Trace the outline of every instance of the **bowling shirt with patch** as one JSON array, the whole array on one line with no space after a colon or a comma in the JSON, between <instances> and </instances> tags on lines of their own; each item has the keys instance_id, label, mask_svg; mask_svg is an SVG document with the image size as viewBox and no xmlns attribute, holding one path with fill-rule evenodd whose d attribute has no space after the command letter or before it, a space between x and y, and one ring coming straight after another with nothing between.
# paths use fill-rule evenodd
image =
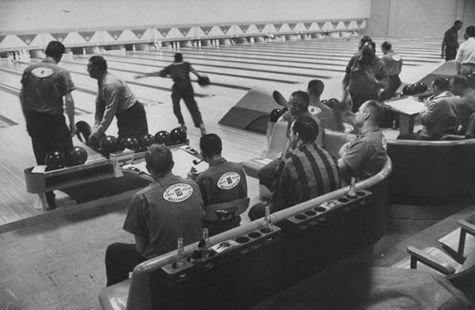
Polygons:
<instances>
[{"instance_id":1,"label":"bowling shirt with patch","mask_svg":"<svg viewBox=\"0 0 475 310\"><path fill-rule=\"evenodd\" d=\"M391 51L390 51L383 55L382 60L383 62L388 75L391 76L398 76L401 72L402 64L402 60L401 56Z\"/></svg>"},{"instance_id":2,"label":"bowling shirt with patch","mask_svg":"<svg viewBox=\"0 0 475 310\"><path fill-rule=\"evenodd\" d=\"M174 63L166 67L162 70L160 71L159 75L163 77L168 75L172 78L174 82L186 81L189 82L190 80L189 74L191 70L191 66L190 63L186 62L180 62L178 63Z\"/></svg>"},{"instance_id":3,"label":"bowling shirt with patch","mask_svg":"<svg viewBox=\"0 0 475 310\"><path fill-rule=\"evenodd\" d=\"M21 80L22 86L23 107L27 111L33 111L46 114L57 115L61 115L64 113L63 102L63 96L76 89L71 79L70 73L63 68L59 66L51 59L45 59L39 63L31 65L25 69Z\"/></svg>"},{"instance_id":4,"label":"bowling shirt with patch","mask_svg":"<svg viewBox=\"0 0 475 310\"><path fill-rule=\"evenodd\" d=\"M176 249L178 237L183 237L185 244L189 244L199 240L201 236L200 232L202 219L204 215L203 210L203 202L200 191L196 183L190 180L182 178L172 174L169 174L159 179L154 181L148 186L137 193L132 197L124 224L123 229L149 242L142 256L148 259L149 258L163 254Z\"/></svg>"},{"instance_id":5,"label":"bowling shirt with patch","mask_svg":"<svg viewBox=\"0 0 475 310\"><path fill-rule=\"evenodd\" d=\"M95 125L100 132L105 132L110 125L115 115L123 112L129 109L137 102L137 98L128 86L125 81L107 72L102 79L98 80L98 93L96 101Z\"/></svg>"},{"instance_id":6,"label":"bowling shirt with patch","mask_svg":"<svg viewBox=\"0 0 475 310\"><path fill-rule=\"evenodd\" d=\"M275 193L273 197L273 205L276 211L324 194L337 189L340 187L340 177L336 159L327 151L321 148L315 143L303 143L295 149L288 152L284 157L278 169L278 177Z\"/></svg>"},{"instance_id":7,"label":"bowling shirt with patch","mask_svg":"<svg viewBox=\"0 0 475 310\"><path fill-rule=\"evenodd\" d=\"M205 206L207 205L227 202L247 197L247 181L245 172L241 165L231 162L226 161L223 157L209 163L209 168L200 174L196 180L201 192Z\"/></svg>"},{"instance_id":8,"label":"bowling shirt with patch","mask_svg":"<svg viewBox=\"0 0 475 310\"><path fill-rule=\"evenodd\" d=\"M387 158L386 149L386 143L382 130L378 129L376 130L368 130L362 133L353 141L349 143L341 158L345 163L348 166L354 171L358 180L364 180L376 174L381 170L385 163Z\"/></svg>"}]
</instances>

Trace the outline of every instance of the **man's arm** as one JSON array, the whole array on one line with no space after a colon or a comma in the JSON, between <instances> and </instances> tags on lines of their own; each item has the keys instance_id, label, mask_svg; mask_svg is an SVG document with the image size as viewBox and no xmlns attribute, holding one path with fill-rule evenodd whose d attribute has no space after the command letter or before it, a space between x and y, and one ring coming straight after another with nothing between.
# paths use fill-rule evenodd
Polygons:
<instances>
[{"instance_id":1,"label":"man's arm","mask_svg":"<svg viewBox=\"0 0 475 310\"><path fill-rule=\"evenodd\" d=\"M96 126L95 131L92 135L100 135L104 134L110 125L117 111L118 100L118 96L117 96L120 85L115 85L112 87L108 87L103 89L104 96L103 101L104 99L104 105L99 106L96 102L96 108L99 108L99 110L96 109Z\"/></svg>"},{"instance_id":2,"label":"man's arm","mask_svg":"<svg viewBox=\"0 0 475 310\"><path fill-rule=\"evenodd\" d=\"M74 118L75 106L74 100L71 92L67 92L65 95L65 103L66 111L69 121L69 127L72 137L76 134L75 122Z\"/></svg>"},{"instance_id":3,"label":"man's arm","mask_svg":"<svg viewBox=\"0 0 475 310\"><path fill-rule=\"evenodd\" d=\"M441 113L443 113L443 112L438 104L434 101L431 102L430 101L426 109L420 113L421 124L424 125L430 125L436 122L440 117Z\"/></svg>"},{"instance_id":4,"label":"man's arm","mask_svg":"<svg viewBox=\"0 0 475 310\"><path fill-rule=\"evenodd\" d=\"M190 72L192 72L195 76L196 74L197 79L198 77L199 79L200 75L190 64Z\"/></svg>"},{"instance_id":5,"label":"man's arm","mask_svg":"<svg viewBox=\"0 0 475 310\"><path fill-rule=\"evenodd\" d=\"M143 254L149 245L149 241L148 238L146 238L139 236L135 235L135 242L137 251L142 254L142 252Z\"/></svg>"}]
</instances>

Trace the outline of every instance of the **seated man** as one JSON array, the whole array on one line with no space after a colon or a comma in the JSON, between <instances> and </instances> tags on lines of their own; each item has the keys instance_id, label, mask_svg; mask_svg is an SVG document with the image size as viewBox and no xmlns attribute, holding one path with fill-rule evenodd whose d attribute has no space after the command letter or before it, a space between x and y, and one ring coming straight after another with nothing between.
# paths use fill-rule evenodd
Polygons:
<instances>
[{"instance_id":1,"label":"seated man","mask_svg":"<svg viewBox=\"0 0 475 310\"><path fill-rule=\"evenodd\" d=\"M383 134L378 125L382 114L382 109L379 103L373 100L364 102L355 115L354 125L358 128L359 134L354 141L348 143L342 146L340 150L340 158L338 161L338 166L343 179L347 182L353 175L358 180L362 180L372 176L379 172L384 165L387 157L386 152L386 142Z\"/></svg>"},{"instance_id":2,"label":"seated man","mask_svg":"<svg viewBox=\"0 0 475 310\"><path fill-rule=\"evenodd\" d=\"M309 96L309 101L310 105L317 108L318 112L316 115L321 122L324 128L329 129L335 131L343 131L344 129L341 117L336 118L335 112L331 108L324 104L320 100L321 95L324 89L324 83L320 80L316 79L309 82L307 88L307 92ZM339 121L338 123L337 118Z\"/></svg>"},{"instance_id":3,"label":"seated man","mask_svg":"<svg viewBox=\"0 0 475 310\"><path fill-rule=\"evenodd\" d=\"M309 112L309 98L308 94L302 91L296 91L292 93L288 102L289 111L282 115L280 121L288 121L287 136L289 138L289 142L283 151L282 156L286 153L290 146L290 127L294 119L300 116L306 116L314 119L318 128L315 141L321 148L323 145L324 133L324 129L320 121L317 116L313 115ZM273 185L276 178L276 169L280 164L282 158L279 158L274 160L259 170L258 177L260 184L264 186L272 192L274 189Z\"/></svg>"},{"instance_id":4,"label":"seated man","mask_svg":"<svg viewBox=\"0 0 475 310\"><path fill-rule=\"evenodd\" d=\"M429 140L439 140L444 135L448 133L455 133L456 129L457 119L456 106L460 103L460 99L452 94L449 90L449 81L446 79L438 77L432 82L433 96L429 97L426 106L425 110L420 113L420 117L423 128L418 132L414 134L408 134L400 135L397 139Z\"/></svg>"},{"instance_id":5,"label":"seated man","mask_svg":"<svg viewBox=\"0 0 475 310\"><path fill-rule=\"evenodd\" d=\"M276 173L276 180L275 191L270 204L272 213L335 190L340 187L340 176L336 159L328 152L318 146L315 142L318 132L318 126L314 119L308 116L298 116L292 124L290 140L290 149L282 159ZM264 216L265 212L265 208L261 203L250 209L249 216L251 220Z\"/></svg>"},{"instance_id":6,"label":"seated man","mask_svg":"<svg viewBox=\"0 0 475 310\"><path fill-rule=\"evenodd\" d=\"M460 128L459 132L464 135L466 135L469 124L469 119L471 115L475 112L475 90L469 87L469 82L467 78L463 76L455 76L450 79L450 89L454 95L460 96L461 101L456 103L455 109L456 111L458 124L456 125Z\"/></svg>"},{"instance_id":7,"label":"seated man","mask_svg":"<svg viewBox=\"0 0 475 310\"><path fill-rule=\"evenodd\" d=\"M209 168L197 176L193 173L188 175L195 180L199 187L204 201L205 217L204 226L208 227L210 236L238 226L240 222L240 218L239 214L243 212L247 209L249 202L247 195L247 184L245 171L239 164L227 161L222 156L222 140L215 134L206 134L200 138L200 147L203 160L209 164Z\"/></svg>"},{"instance_id":8,"label":"seated man","mask_svg":"<svg viewBox=\"0 0 475 310\"><path fill-rule=\"evenodd\" d=\"M171 173L174 163L171 151L164 145L153 144L145 154L146 167L154 179L151 184L134 195L130 201L129 208L124 224L123 229L135 235L135 244L114 243L107 248L105 260L107 280L107 287L127 279L129 274L137 264L148 259L164 254L177 248L177 238L182 237L186 245L198 241L201 236L201 223L203 216L203 202L199 188L195 182L177 176Z\"/></svg>"}]
</instances>

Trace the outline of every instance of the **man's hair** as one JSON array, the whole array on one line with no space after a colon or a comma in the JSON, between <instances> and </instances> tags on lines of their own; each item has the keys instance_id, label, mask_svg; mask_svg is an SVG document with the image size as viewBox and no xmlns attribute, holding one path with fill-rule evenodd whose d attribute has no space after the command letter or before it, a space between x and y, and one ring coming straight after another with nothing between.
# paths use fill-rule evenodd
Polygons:
<instances>
[{"instance_id":1,"label":"man's hair","mask_svg":"<svg viewBox=\"0 0 475 310\"><path fill-rule=\"evenodd\" d=\"M175 53L174 56L174 61L177 62L181 62L183 61L183 57L182 53Z\"/></svg>"},{"instance_id":2,"label":"man's hair","mask_svg":"<svg viewBox=\"0 0 475 310\"><path fill-rule=\"evenodd\" d=\"M362 104L366 105L366 108L370 110L371 116L372 121L373 119L374 124L379 125L381 121L383 110L381 105L378 101L374 100L369 100L365 102Z\"/></svg>"},{"instance_id":3,"label":"man's hair","mask_svg":"<svg viewBox=\"0 0 475 310\"><path fill-rule=\"evenodd\" d=\"M200 148L202 152L205 156L211 157L215 155L220 155L222 151L222 142L219 136L211 133L212 134L208 134L201 136L200 141Z\"/></svg>"},{"instance_id":4,"label":"man's hair","mask_svg":"<svg viewBox=\"0 0 475 310\"><path fill-rule=\"evenodd\" d=\"M312 117L304 115L305 116L298 116L295 120L293 124L292 131L297 134L298 132L299 137L304 143L313 142L317 137L319 133L319 129L317 123Z\"/></svg>"},{"instance_id":5,"label":"man's hair","mask_svg":"<svg viewBox=\"0 0 475 310\"><path fill-rule=\"evenodd\" d=\"M469 26L466 28L466 32L467 38L470 37L475 37L475 26Z\"/></svg>"},{"instance_id":6,"label":"man's hair","mask_svg":"<svg viewBox=\"0 0 475 310\"><path fill-rule=\"evenodd\" d=\"M456 75L458 76L454 76L451 78L453 85L456 85L462 88L462 89L466 89L469 88L470 85L468 79L464 76Z\"/></svg>"},{"instance_id":7,"label":"man's hair","mask_svg":"<svg viewBox=\"0 0 475 310\"><path fill-rule=\"evenodd\" d=\"M65 47L61 42L57 41L50 41L47 46L45 52L46 56L52 57L55 58L61 58L65 51Z\"/></svg>"},{"instance_id":8,"label":"man's hair","mask_svg":"<svg viewBox=\"0 0 475 310\"><path fill-rule=\"evenodd\" d=\"M104 57L97 55L96 55L89 58L89 62L94 66L101 70L102 71L107 71L108 68L107 63Z\"/></svg>"},{"instance_id":9,"label":"man's hair","mask_svg":"<svg viewBox=\"0 0 475 310\"><path fill-rule=\"evenodd\" d=\"M362 36L364 37L361 37L359 44L359 49L361 49L361 48L364 44L369 42L373 42L372 38L370 36L366 35Z\"/></svg>"},{"instance_id":10,"label":"man's hair","mask_svg":"<svg viewBox=\"0 0 475 310\"><path fill-rule=\"evenodd\" d=\"M292 93L291 96L293 102L293 106L299 111L304 111L308 110L309 102L309 97L307 93L299 90Z\"/></svg>"},{"instance_id":11,"label":"man's hair","mask_svg":"<svg viewBox=\"0 0 475 310\"><path fill-rule=\"evenodd\" d=\"M392 46L390 42L386 41L381 44L381 48L384 50L391 50L392 48Z\"/></svg>"},{"instance_id":12,"label":"man's hair","mask_svg":"<svg viewBox=\"0 0 475 310\"><path fill-rule=\"evenodd\" d=\"M165 174L171 171L174 165L172 154L168 147L160 144L152 144L149 148L145 154L145 160L147 167L157 173L161 174Z\"/></svg>"},{"instance_id":13,"label":"man's hair","mask_svg":"<svg viewBox=\"0 0 475 310\"><path fill-rule=\"evenodd\" d=\"M433 81L433 85L437 86L438 89L444 91L449 90L450 87L449 80L445 78L438 77Z\"/></svg>"},{"instance_id":14,"label":"man's hair","mask_svg":"<svg viewBox=\"0 0 475 310\"><path fill-rule=\"evenodd\" d=\"M309 95L312 95L316 97L320 97L323 92L324 88L324 84L321 80L317 79L316 79L309 81L307 88Z\"/></svg>"},{"instance_id":15,"label":"man's hair","mask_svg":"<svg viewBox=\"0 0 475 310\"><path fill-rule=\"evenodd\" d=\"M459 20L456 20L454 23L454 25L459 25L463 24L463 21Z\"/></svg>"}]
</instances>

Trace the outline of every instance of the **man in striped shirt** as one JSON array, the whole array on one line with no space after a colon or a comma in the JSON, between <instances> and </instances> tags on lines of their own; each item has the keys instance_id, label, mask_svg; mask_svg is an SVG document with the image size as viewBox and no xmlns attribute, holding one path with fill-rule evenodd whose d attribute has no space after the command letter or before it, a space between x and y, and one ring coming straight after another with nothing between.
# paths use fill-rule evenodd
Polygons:
<instances>
[{"instance_id":1,"label":"man in striped shirt","mask_svg":"<svg viewBox=\"0 0 475 310\"><path fill-rule=\"evenodd\" d=\"M279 167L277 171L277 180L274 194L271 203L271 212L277 211L335 190L340 187L340 179L338 167L336 159L328 152L317 145L315 140L319 132L319 127L315 120L310 116L303 115L296 118L292 124L290 136L290 149L282 159ZM249 213L250 220L264 216L264 205L260 204L252 208Z\"/></svg>"}]
</instances>

